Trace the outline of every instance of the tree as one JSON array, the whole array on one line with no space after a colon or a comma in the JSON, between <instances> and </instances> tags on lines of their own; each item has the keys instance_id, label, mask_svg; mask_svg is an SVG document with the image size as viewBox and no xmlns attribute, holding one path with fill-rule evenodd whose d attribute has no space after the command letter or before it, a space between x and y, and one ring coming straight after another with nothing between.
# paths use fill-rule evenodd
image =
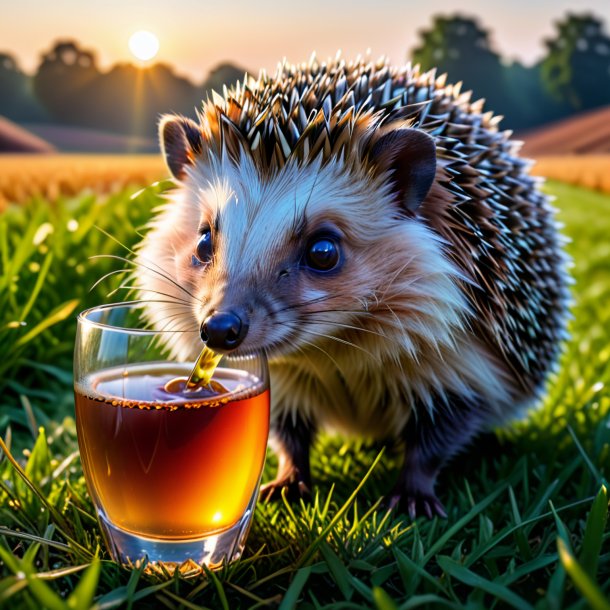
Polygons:
<instances>
[{"instance_id":1,"label":"tree","mask_svg":"<svg viewBox=\"0 0 610 610\"><path fill-rule=\"evenodd\" d=\"M543 83L551 95L560 102L567 104L571 109L585 110L610 103L610 37L605 33L602 21L591 14L568 14L564 20L556 22L557 32L554 38L546 40L547 54L541 65Z\"/></svg>"},{"instance_id":2,"label":"tree","mask_svg":"<svg viewBox=\"0 0 610 610\"><path fill-rule=\"evenodd\" d=\"M242 81L246 72L246 70L230 63L221 63L211 70L206 80L203 84L202 89L204 94L203 97L207 94L211 95L212 90L222 94L223 85L230 86Z\"/></svg>"},{"instance_id":3,"label":"tree","mask_svg":"<svg viewBox=\"0 0 610 610\"><path fill-rule=\"evenodd\" d=\"M92 52L81 49L75 41L58 41L49 53L43 54L42 61L34 78L34 89L38 98L53 117L60 122L71 124L87 124L87 117L91 116L92 109L85 107L82 102L82 89L101 75L96 66L95 56Z\"/></svg>"},{"instance_id":4,"label":"tree","mask_svg":"<svg viewBox=\"0 0 610 610\"><path fill-rule=\"evenodd\" d=\"M204 91L210 84L222 91L222 83L230 84L243 76L243 71L229 64L223 64L214 70L202 87L197 87L189 80L176 75L171 66L160 63L144 68L125 63L115 65L105 73L98 71L94 54L81 48L75 41L58 41L52 50L44 55L35 79L36 92L52 116L59 122L130 135L156 137L158 121L162 113L178 113L194 117L196 108L200 106Z\"/></svg>"},{"instance_id":5,"label":"tree","mask_svg":"<svg viewBox=\"0 0 610 610\"><path fill-rule=\"evenodd\" d=\"M11 55L6 53L0 53L0 114L12 120L24 122L35 122L44 119L45 113L33 94L31 78L20 69L15 58Z\"/></svg>"},{"instance_id":6,"label":"tree","mask_svg":"<svg viewBox=\"0 0 610 610\"><path fill-rule=\"evenodd\" d=\"M567 108L552 97L545 88L542 81L540 63L536 64L530 67L525 66L519 62L514 62L503 67L505 82L508 91L506 101L507 107L501 111L511 120L507 127L515 129L526 129L561 119L569 113Z\"/></svg>"},{"instance_id":7,"label":"tree","mask_svg":"<svg viewBox=\"0 0 610 610\"><path fill-rule=\"evenodd\" d=\"M421 43L412 53L412 62L420 65L424 71L436 67L439 74L447 72L450 82L463 81L463 90L472 89L475 98L485 97L489 107L501 113L506 106L506 89L500 56L492 49L489 32L481 27L476 19L457 14L453 16L435 16L431 29L420 31Z\"/></svg>"},{"instance_id":8,"label":"tree","mask_svg":"<svg viewBox=\"0 0 610 610\"><path fill-rule=\"evenodd\" d=\"M156 137L159 118L161 114L174 112L194 117L200 98L197 88L188 80L177 76L170 66L161 63L145 68L139 68L131 64L117 64L107 72L84 88L81 96L85 104L94 110L90 118L92 126L124 134Z\"/></svg>"}]
</instances>

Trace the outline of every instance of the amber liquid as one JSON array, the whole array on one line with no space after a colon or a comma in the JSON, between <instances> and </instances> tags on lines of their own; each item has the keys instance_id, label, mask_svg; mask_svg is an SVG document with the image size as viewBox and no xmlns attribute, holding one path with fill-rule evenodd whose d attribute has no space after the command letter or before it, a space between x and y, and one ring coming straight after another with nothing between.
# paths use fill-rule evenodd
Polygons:
<instances>
[{"instance_id":1,"label":"amber liquid","mask_svg":"<svg viewBox=\"0 0 610 610\"><path fill-rule=\"evenodd\" d=\"M120 528L139 535L167 539L194 538L229 528L242 517L255 492L264 462L269 423L269 391L255 378L236 370L218 369L213 377L230 391L225 395L185 398L186 394L170 394L163 389L167 381L190 371L163 363L102 371L76 387L76 417L80 451L86 478L92 495L108 520Z\"/></svg>"}]
</instances>

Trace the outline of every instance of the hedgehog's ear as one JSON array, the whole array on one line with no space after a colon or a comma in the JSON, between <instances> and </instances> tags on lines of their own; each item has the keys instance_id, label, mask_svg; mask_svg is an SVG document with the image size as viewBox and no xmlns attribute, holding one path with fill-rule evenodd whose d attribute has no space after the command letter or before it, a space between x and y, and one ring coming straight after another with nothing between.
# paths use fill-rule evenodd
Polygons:
<instances>
[{"instance_id":1,"label":"hedgehog's ear","mask_svg":"<svg viewBox=\"0 0 610 610\"><path fill-rule=\"evenodd\" d=\"M371 156L375 165L383 171L389 171L391 181L398 205L407 210L415 211L424 200L433 183L436 170L436 148L433 138L421 130L404 128L390 131L381 137L374 145L371 152Z\"/></svg>"},{"instance_id":2,"label":"hedgehog's ear","mask_svg":"<svg viewBox=\"0 0 610 610\"><path fill-rule=\"evenodd\" d=\"M202 153L202 135L200 127L193 120L183 117L168 115L161 119L159 126L160 145L167 165L174 178L181 180L184 176L186 166L194 163L195 155Z\"/></svg>"}]
</instances>

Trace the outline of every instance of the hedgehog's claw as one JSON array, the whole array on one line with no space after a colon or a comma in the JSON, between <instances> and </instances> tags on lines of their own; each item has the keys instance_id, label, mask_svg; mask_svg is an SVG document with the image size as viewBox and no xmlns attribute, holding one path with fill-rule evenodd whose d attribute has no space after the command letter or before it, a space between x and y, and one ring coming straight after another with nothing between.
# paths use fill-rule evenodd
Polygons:
<instances>
[{"instance_id":1,"label":"hedgehog's claw","mask_svg":"<svg viewBox=\"0 0 610 610\"><path fill-rule=\"evenodd\" d=\"M389 507L408 514L412 520L424 515L430 519L436 516L447 519L447 514L443 505L437 497L434 490L437 472L423 469L419 460L413 458L413 452L408 457L399 478L390 494Z\"/></svg>"},{"instance_id":2,"label":"hedgehog's claw","mask_svg":"<svg viewBox=\"0 0 610 610\"><path fill-rule=\"evenodd\" d=\"M389 499L387 504L390 509L396 509L401 512L406 512L413 521L419 516L424 515L430 519L436 516L443 518L447 518L447 514L443 505L434 493L425 493L413 490L402 493L394 493Z\"/></svg>"},{"instance_id":3,"label":"hedgehog's claw","mask_svg":"<svg viewBox=\"0 0 610 610\"><path fill-rule=\"evenodd\" d=\"M261 486L260 497L262 501L267 502L281 498L283 488L287 488L286 495L287 500L291 502L297 501L301 498L309 499L311 495L309 485L305 482L299 474L298 470L294 468L287 473L278 477L274 480Z\"/></svg>"}]
</instances>

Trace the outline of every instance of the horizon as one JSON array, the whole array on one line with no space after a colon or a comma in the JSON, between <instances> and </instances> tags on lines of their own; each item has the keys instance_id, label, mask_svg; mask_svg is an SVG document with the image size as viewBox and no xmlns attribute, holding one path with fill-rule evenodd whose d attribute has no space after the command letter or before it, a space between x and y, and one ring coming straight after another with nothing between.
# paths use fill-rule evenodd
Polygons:
<instances>
[{"instance_id":1,"label":"horizon","mask_svg":"<svg viewBox=\"0 0 610 610\"><path fill-rule=\"evenodd\" d=\"M205 8L194 0L175 0L172 6L174 20L167 19L168 9L159 2L136 0L127 5L119 0L108 0L103 8L72 0L63 0L52 7L58 19L50 19L41 0L23 0L0 10L0 52L12 53L24 73L33 74L42 54L48 52L57 40L71 39L95 53L99 69L105 71L119 63L140 64L129 52L128 40L136 30L150 30L160 41L159 53L146 65L169 64L177 74L197 83L203 82L212 69L223 63L231 63L256 76L262 68L271 73L284 58L291 63L306 62L314 51L320 59L334 57L339 49L347 60L370 51L372 57L386 56L391 63L402 63L419 41L419 32L430 27L433 16L458 14L476 17L480 25L489 31L494 49L506 60L529 65L536 63L544 53L544 40L553 34L555 22L567 13L592 13L604 21L607 30L610 26L610 4L605 0L589 0L586 7L574 0L541 0L534 4L527 0L514 0L511 4L481 0L464 0L459 10L448 0L432 0L424 6L397 5L393 0L380 0L373 15L388 26L375 29L371 19L372 9L361 0L352 3L342 0L324 4L324 0L311 0L304 14L295 3L277 5L271 0L260 0L254 9L243 0L236 0L226 7L216 5ZM198 18L213 23L208 29L199 25ZM199 27L207 35L201 39Z\"/></svg>"}]
</instances>

